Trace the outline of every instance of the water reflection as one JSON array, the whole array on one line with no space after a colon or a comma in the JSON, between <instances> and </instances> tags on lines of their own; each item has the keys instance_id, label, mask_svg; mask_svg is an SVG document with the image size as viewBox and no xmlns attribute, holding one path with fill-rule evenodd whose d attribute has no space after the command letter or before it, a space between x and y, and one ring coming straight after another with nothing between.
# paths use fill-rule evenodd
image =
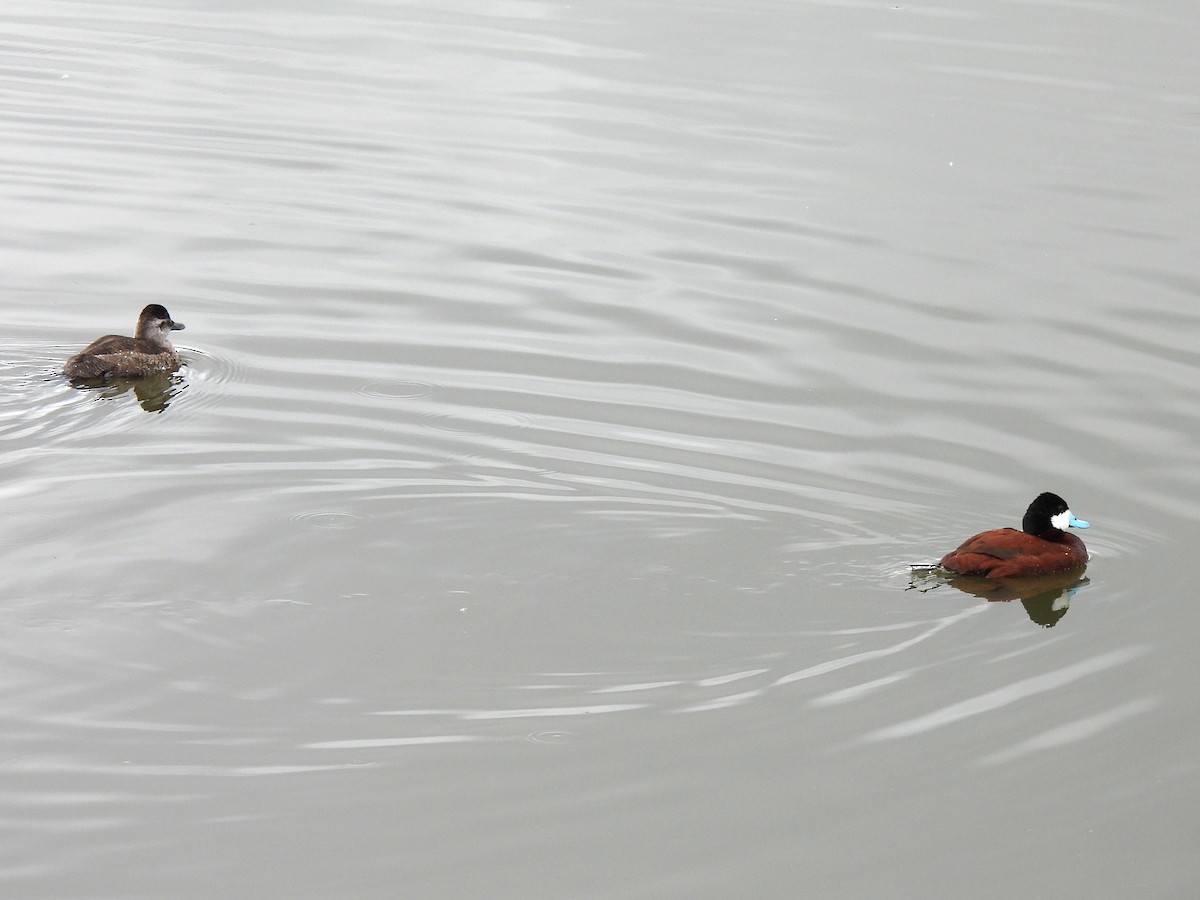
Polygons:
<instances>
[{"instance_id":1,"label":"water reflection","mask_svg":"<svg viewBox=\"0 0 1200 900\"><path fill-rule=\"evenodd\" d=\"M947 586L990 602L1020 600L1031 620L1035 623L1046 628L1053 627L1066 613L1074 594L1090 581L1084 575L1085 567L1046 575L999 579L991 579L979 576L950 575L938 567L919 568L913 567L909 588L924 592Z\"/></svg>"},{"instance_id":2,"label":"water reflection","mask_svg":"<svg viewBox=\"0 0 1200 900\"><path fill-rule=\"evenodd\" d=\"M72 379L72 386L80 390L96 391L101 399L114 399L132 390L138 404L144 411L161 413L167 409L173 399L179 395L186 387L186 381L179 372L165 372L142 378L129 378L112 376L92 379Z\"/></svg>"}]
</instances>

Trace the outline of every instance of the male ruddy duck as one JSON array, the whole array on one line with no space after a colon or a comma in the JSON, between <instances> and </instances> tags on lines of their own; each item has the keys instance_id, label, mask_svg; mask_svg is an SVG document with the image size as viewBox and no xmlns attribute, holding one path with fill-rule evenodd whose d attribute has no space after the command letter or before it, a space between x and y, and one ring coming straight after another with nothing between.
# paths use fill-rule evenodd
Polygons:
<instances>
[{"instance_id":1,"label":"male ruddy duck","mask_svg":"<svg viewBox=\"0 0 1200 900\"><path fill-rule=\"evenodd\" d=\"M180 359L168 337L170 331L185 329L184 324L172 320L166 308L159 304L150 304L143 309L138 318L135 337L108 335L98 338L66 362L63 373L73 379L93 379L110 375L131 378L138 378L176 370L180 365Z\"/></svg>"},{"instance_id":2,"label":"male ruddy duck","mask_svg":"<svg viewBox=\"0 0 1200 900\"><path fill-rule=\"evenodd\" d=\"M1090 524L1074 517L1065 501L1055 494L1047 492L1038 496L1029 506L1024 516L1021 531L1011 528L995 529L974 535L940 560L940 566L955 574L1000 578L1051 574L1085 566L1088 560L1088 553L1081 539L1066 531L1067 527L1087 528Z\"/></svg>"}]
</instances>

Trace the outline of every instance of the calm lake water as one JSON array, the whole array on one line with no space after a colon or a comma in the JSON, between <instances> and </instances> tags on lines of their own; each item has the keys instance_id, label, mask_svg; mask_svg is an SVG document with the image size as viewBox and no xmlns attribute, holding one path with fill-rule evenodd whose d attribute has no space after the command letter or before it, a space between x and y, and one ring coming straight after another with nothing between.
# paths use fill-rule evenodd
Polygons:
<instances>
[{"instance_id":1,"label":"calm lake water","mask_svg":"<svg viewBox=\"0 0 1200 900\"><path fill-rule=\"evenodd\" d=\"M1194 3L1004 2L369 2L35 2L8 13L0 35L0 329L0 716L0 893L7 897L832 898L1192 897L1200 883L1200 700L1194 667L1200 615L1188 566L1200 538L1199 58ZM1060 492L1091 525L1086 581L1039 586L1039 596L996 601L909 573L980 529L1013 524L1040 490ZM186 367L156 384L76 390L58 374L66 357L100 333L128 331L143 304L162 301L188 329L176 335Z\"/></svg>"}]
</instances>

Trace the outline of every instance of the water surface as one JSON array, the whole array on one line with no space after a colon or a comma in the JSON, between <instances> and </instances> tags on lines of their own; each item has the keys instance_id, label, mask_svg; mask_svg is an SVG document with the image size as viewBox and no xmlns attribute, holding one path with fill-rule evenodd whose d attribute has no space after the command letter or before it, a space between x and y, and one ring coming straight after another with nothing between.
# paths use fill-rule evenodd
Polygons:
<instances>
[{"instance_id":1,"label":"water surface","mask_svg":"<svg viewBox=\"0 0 1200 900\"><path fill-rule=\"evenodd\" d=\"M861 896L1185 896L1196 881L1198 710L1187 550L1198 542L1195 88L1190 5L773 3L656 3L351 4L325 10L259 5L38 2L11 18L0 47L2 329L0 452L0 712L5 719L1 882L12 896L606 897ZM1087 579L1064 598L993 601L909 573L984 527L1014 524L1039 490L1058 491L1090 522ZM76 390L57 374L64 358L100 333L127 330L145 302L163 302L189 329L177 337L186 366L156 392Z\"/></svg>"}]
</instances>

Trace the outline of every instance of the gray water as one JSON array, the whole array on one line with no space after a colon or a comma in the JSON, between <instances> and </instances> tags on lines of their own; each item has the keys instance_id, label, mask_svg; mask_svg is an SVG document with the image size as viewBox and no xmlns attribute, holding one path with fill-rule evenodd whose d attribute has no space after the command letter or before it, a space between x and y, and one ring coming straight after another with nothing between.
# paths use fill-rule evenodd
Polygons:
<instances>
[{"instance_id":1,"label":"gray water","mask_svg":"<svg viewBox=\"0 0 1200 900\"><path fill-rule=\"evenodd\" d=\"M0 334L0 743L0 894L12 897L864 898L1192 897L1200 880L1200 707L1193 660L1200 617L1188 568L1200 539L1198 325L1198 14L1190 2L528 2L290 4L37 1L8 12L0 36ZM1014 523L1040 490L1060 492L1091 526L1086 581L1048 586L1041 598L991 601L909 572L977 530ZM146 302L163 302L181 322L182 371L154 384L79 391L58 374L65 358L99 333L126 332Z\"/></svg>"}]
</instances>

